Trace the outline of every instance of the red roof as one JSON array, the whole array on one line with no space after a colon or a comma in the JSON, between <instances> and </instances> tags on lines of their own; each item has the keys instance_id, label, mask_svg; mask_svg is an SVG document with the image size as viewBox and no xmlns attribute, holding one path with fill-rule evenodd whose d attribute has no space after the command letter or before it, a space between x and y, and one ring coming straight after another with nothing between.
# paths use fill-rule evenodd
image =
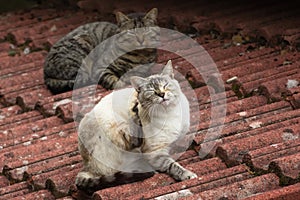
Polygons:
<instances>
[{"instance_id":1,"label":"red roof","mask_svg":"<svg viewBox=\"0 0 300 200\"><path fill-rule=\"evenodd\" d=\"M226 116L222 133L216 138L205 139L205 134L210 125L211 113L211 98L208 88L204 83L203 78L192 69L190 63L175 54L159 51L159 63L164 63L171 58L182 74L187 74L198 98L199 109L192 111L200 115L201 120L199 125L193 125L197 130L193 145L178 160L184 166L198 174L198 178L181 182L177 182L167 175L160 173L141 181L104 189L95 192L92 197L98 199L249 199L300 199L300 193L300 69L300 23L299 8L290 2L282 3L270 0L240 5L234 1L211 1L166 3L166 2L146 4L120 2L114 5L116 10L129 11L144 11L155 6L159 8L159 22L162 27L178 29L193 36L193 39L203 46L215 62L224 82L227 105ZM11 12L0 15L0 91L0 199L12 199L20 197L27 199L87 199L74 185L75 177L82 167L81 159L77 147L77 135L72 110L72 91L54 96L45 86L43 80L43 63L49 47L65 34L79 25L96 20L112 20L112 16L95 12L82 10L59 10L41 8L28 11ZM200 158L198 153L213 142L217 145L204 158ZM99 87L96 95L98 100L108 92ZM27 54L23 52L26 46L31 51ZM233 79L230 83L225 83L229 79Z\"/></svg>"}]
</instances>

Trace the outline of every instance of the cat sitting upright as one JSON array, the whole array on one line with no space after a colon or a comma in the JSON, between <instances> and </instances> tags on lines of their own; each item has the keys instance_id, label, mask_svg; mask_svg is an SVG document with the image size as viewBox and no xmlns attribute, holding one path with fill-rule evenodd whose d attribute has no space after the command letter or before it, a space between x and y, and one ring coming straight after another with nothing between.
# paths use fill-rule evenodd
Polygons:
<instances>
[{"instance_id":1,"label":"cat sitting upright","mask_svg":"<svg viewBox=\"0 0 300 200\"><path fill-rule=\"evenodd\" d=\"M107 182L112 182L117 180L117 175L124 174L131 174L135 176L134 172L142 172L155 171L164 172L170 175L175 179L180 181L197 177L197 175L183 167L173 159L169 153L172 144L180 138L184 137L189 130L190 122L189 104L187 98L182 92L179 83L174 77L172 64L169 60L161 74L152 75L146 78L135 76L131 77L131 83L134 88L127 88L114 91L105 97L95 106L93 110L85 115L79 125L79 150L83 159L84 168L79 172L76 178L76 183L77 187L82 189L98 186Z\"/></svg>"}]
</instances>

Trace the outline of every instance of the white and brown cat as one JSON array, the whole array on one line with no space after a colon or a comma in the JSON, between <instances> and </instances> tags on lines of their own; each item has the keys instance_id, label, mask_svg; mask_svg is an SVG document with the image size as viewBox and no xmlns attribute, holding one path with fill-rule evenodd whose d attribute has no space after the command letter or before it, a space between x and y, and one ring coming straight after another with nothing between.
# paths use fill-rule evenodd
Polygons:
<instances>
[{"instance_id":1,"label":"white and brown cat","mask_svg":"<svg viewBox=\"0 0 300 200\"><path fill-rule=\"evenodd\" d=\"M101 186L101 184L118 181L130 174L132 177L136 176L135 172L141 173L155 171L164 172L170 175L175 179L180 181L197 177L196 174L186 169L173 159L170 154L171 145L184 136L189 131L190 121L189 104L187 99L181 90L179 83L174 77L172 64L169 60L161 73L144 78L135 76L131 78L131 83L133 87L114 91L105 97L96 105L92 111L85 115L79 126L79 150L83 159L84 166L81 172L79 172L76 178L76 184L80 189Z\"/></svg>"}]
</instances>

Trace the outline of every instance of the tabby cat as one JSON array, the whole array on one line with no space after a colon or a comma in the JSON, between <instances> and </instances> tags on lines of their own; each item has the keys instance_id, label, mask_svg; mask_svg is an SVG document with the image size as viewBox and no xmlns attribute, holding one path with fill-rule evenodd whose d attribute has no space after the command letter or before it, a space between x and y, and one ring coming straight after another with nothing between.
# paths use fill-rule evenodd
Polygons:
<instances>
[{"instance_id":1,"label":"tabby cat","mask_svg":"<svg viewBox=\"0 0 300 200\"><path fill-rule=\"evenodd\" d=\"M157 40L158 33L157 20L157 9L155 7L146 14L138 13L133 13L126 16L120 12L116 12L116 17L117 25L105 22L96 22L83 25L77 28L58 41L50 50L46 58L44 66L44 77L45 83L54 94L65 92L73 89L76 82L77 88L93 84L100 84L107 89L113 89L119 80L118 86L123 86L129 82L129 75L120 81L120 78L128 71L140 65L146 65L139 73L148 76L149 69L156 60L156 48L143 48L152 40ZM100 44L115 35L117 35L116 39L109 40L104 48L100 48L95 52L92 63L84 59ZM100 58L105 61L114 58L115 54L123 54L112 62L100 63L106 66L99 66L99 62L93 62ZM125 50L132 46L141 47L129 52ZM113 49L111 43L116 43ZM79 69L81 70L79 75Z\"/></svg>"},{"instance_id":2,"label":"tabby cat","mask_svg":"<svg viewBox=\"0 0 300 200\"><path fill-rule=\"evenodd\" d=\"M94 108L91 112L87 113L80 123L78 131L79 150L83 159L84 168L79 172L76 178L76 184L78 188L85 189L95 187L100 187L109 182L119 181L122 175L138 176L138 173L158 171L167 173L177 180L184 180L197 177L197 175L183 167L170 156L172 145L185 136L189 129L189 104L186 96L182 93L179 83L174 77L172 64L170 60L163 70L161 74L152 75L146 78L135 76L131 77L131 81L132 87L116 90L103 98Z\"/></svg>"}]
</instances>

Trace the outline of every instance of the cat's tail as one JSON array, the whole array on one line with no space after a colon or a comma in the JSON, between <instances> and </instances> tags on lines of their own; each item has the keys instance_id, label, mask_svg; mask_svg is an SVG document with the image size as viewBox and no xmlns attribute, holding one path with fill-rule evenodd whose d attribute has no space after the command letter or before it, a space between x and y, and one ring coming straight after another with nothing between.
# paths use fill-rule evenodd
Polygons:
<instances>
[{"instance_id":1,"label":"cat's tail","mask_svg":"<svg viewBox=\"0 0 300 200\"><path fill-rule=\"evenodd\" d=\"M145 179L150 177L154 175L154 172L140 173L129 173L119 172L113 175L109 176L103 176L105 175L100 176L96 176L90 173L91 172L87 172L81 171L83 172L79 172L76 178L75 183L78 189L87 191L91 192L105 188L117 186L117 185L129 183Z\"/></svg>"}]
</instances>

